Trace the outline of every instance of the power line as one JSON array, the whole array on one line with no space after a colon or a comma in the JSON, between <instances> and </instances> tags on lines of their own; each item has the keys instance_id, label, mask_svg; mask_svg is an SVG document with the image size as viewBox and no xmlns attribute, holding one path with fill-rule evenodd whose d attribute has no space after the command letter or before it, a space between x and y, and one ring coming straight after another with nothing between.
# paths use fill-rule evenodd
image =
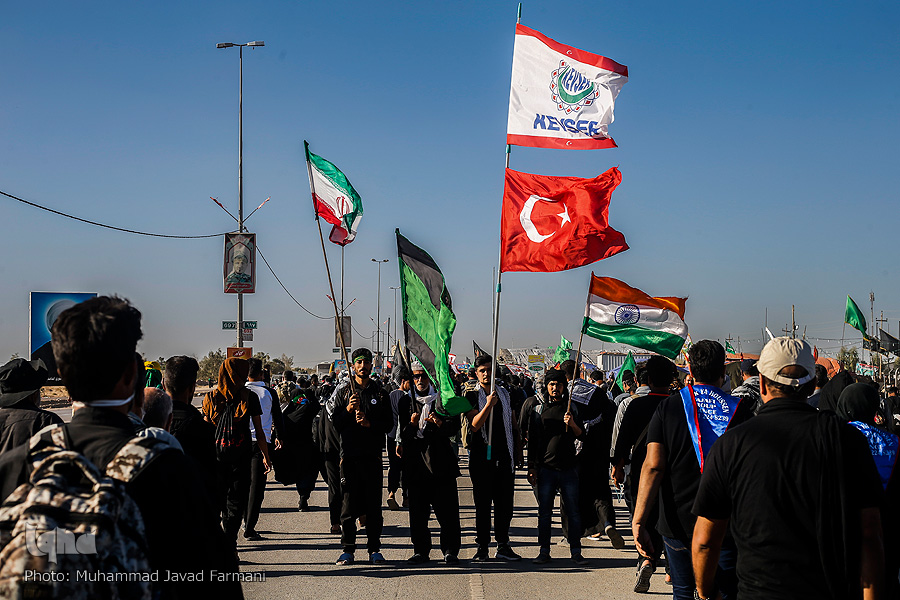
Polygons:
<instances>
[{"instance_id":1,"label":"power line","mask_svg":"<svg viewBox=\"0 0 900 600\"><path fill-rule=\"evenodd\" d=\"M184 239L194 239L211 238L221 236L226 232L206 235L173 235L139 231L105 224L82 218L31 202L0 190L0 194L7 197L33 207L61 216L92 225L122 232L153 237Z\"/></svg>"},{"instance_id":2,"label":"power line","mask_svg":"<svg viewBox=\"0 0 900 600\"><path fill-rule=\"evenodd\" d=\"M265 264L282 288L297 305L313 317L324 320L328 320L333 317L324 317L315 314L303 306L291 293L285 286L269 264L257 244L256 249Z\"/></svg>"}]
</instances>

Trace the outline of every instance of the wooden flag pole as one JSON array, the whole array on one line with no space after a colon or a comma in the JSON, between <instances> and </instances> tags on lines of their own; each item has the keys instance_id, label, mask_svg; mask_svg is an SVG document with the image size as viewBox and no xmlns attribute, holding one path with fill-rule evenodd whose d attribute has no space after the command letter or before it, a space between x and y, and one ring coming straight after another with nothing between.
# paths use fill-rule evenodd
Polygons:
<instances>
[{"instance_id":1,"label":"wooden flag pole","mask_svg":"<svg viewBox=\"0 0 900 600\"><path fill-rule=\"evenodd\" d=\"M334 309L339 339L341 347L341 352L347 368L350 383L351 393L356 393L356 388L354 379L354 375L351 370L351 365L344 340L343 331L343 322L336 302L335 295L326 252L320 218L315 206L315 195L311 164L309 158L308 147L308 143L304 141L307 163L310 188L314 206L315 218L317 224L326 272L332 301Z\"/></svg>"}]
</instances>

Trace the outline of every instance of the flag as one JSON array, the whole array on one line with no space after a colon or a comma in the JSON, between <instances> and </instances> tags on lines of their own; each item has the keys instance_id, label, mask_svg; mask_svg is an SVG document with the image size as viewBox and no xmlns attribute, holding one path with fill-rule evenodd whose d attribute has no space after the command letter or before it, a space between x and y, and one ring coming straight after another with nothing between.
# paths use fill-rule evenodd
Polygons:
<instances>
[{"instance_id":1,"label":"flag","mask_svg":"<svg viewBox=\"0 0 900 600\"><path fill-rule=\"evenodd\" d=\"M527 27L517 24L515 38L508 119L507 144L548 148L591 149L616 147L616 143L608 136L607 127L614 119L613 110L616 97L628 78L628 68L608 58L561 44Z\"/></svg>"},{"instance_id":2,"label":"flag","mask_svg":"<svg viewBox=\"0 0 900 600\"><path fill-rule=\"evenodd\" d=\"M395 229L398 247L403 324L407 350L421 362L441 396L442 412L453 416L469 410L471 406L465 398L456 395L450 372L449 356L453 331L456 326L456 318L452 311L450 294L446 287L443 274L431 256L401 235L399 231Z\"/></svg>"},{"instance_id":3,"label":"flag","mask_svg":"<svg viewBox=\"0 0 900 600\"><path fill-rule=\"evenodd\" d=\"M480 356L487 356L487 353L481 349L481 348L473 339L474 355L476 359Z\"/></svg>"},{"instance_id":4,"label":"flag","mask_svg":"<svg viewBox=\"0 0 900 600\"><path fill-rule=\"evenodd\" d=\"M848 294L846 304L844 322L859 330L865 337L867 328L866 321L864 316L856 304Z\"/></svg>"},{"instance_id":5,"label":"flag","mask_svg":"<svg viewBox=\"0 0 900 600\"><path fill-rule=\"evenodd\" d=\"M880 344L878 340L872 337L867 334L863 333L863 348L875 352L879 352L881 349Z\"/></svg>"},{"instance_id":6,"label":"flag","mask_svg":"<svg viewBox=\"0 0 900 600\"><path fill-rule=\"evenodd\" d=\"M769 337L769 341L773 340L775 337L774 335L768 327L765 327L765 331L766 333Z\"/></svg>"},{"instance_id":7,"label":"flag","mask_svg":"<svg viewBox=\"0 0 900 600\"><path fill-rule=\"evenodd\" d=\"M737 354L730 342L726 340L725 348L726 352L733 354Z\"/></svg>"},{"instance_id":8,"label":"flag","mask_svg":"<svg viewBox=\"0 0 900 600\"><path fill-rule=\"evenodd\" d=\"M568 340L563 336L561 336L561 340L559 345L556 349L552 360L559 363L569 359L569 351L572 347L572 342Z\"/></svg>"},{"instance_id":9,"label":"flag","mask_svg":"<svg viewBox=\"0 0 900 600\"><path fill-rule=\"evenodd\" d=\"M608 225L608 210L612 192L621 181L619 169L613 167L600 176L590 179L533 175L507 169L501 221L501 271L555 272L576 268L608 257L628 249L624 236Z\"/></svg>"},{"instance_id":10,"label":"flag","mask_svg":"<svg viewBox=\"0 0 900 600\"><path fill-rule=\"evenodd\" d=\"M401 352L399 343L395 343L392 353L391 364L391 376L396 380L397 371L402 367L409 367L405 360L402 352Z\"/></svg>"},{"instance_id":11,"label":"flag","mask_svg":"<svg viewBox=\"0 0 900 600\"><path fill-rule=\"evenodd\" d=\"M323 158L309 151L308 143L303 141L310 172L310 184L316 215L334 226L328 238L334 243L343 246L352 242L357 234L357 229L363 215L363 207L360 197L347 178L336 166Z\"/></svg>"},{"instance_id":12,"label":"flag","mask_svg":"<svg viewBox=\"0 0 900 600\"><path fill-rule=\"evenodd\" d=\"M684 320L686 298L668 297L653 297L616 279L596 276L592 273L588 300L582 330L584 334L607 342L622 343L656 352L672 359L676 358L681 350L688 333Z\"/></svg>"},{"instance_id":13,"label":"flag","mask_svg":"<svg viewBox=\"0 0 900 600\"><path fill-rule=\"evenodd\" d=\"M634 360L633 355L630 350L625 360L625 361L619 371L618 375L616 379L616 383L620 389L624 391L623 380L624 375L625 371L631 371L634 375L636 372L636 364Z\"/></svg>"},{"instance_id":14,"label":"flag","mask_svg":"<svg viewBox=\"0 0 900 600\"><path fill-rule=\"evenodd\" d=\"M879 327L880 345L883 352L897 353L900 352L900 339L892 336Z\"/></svg>"}]
</instances>

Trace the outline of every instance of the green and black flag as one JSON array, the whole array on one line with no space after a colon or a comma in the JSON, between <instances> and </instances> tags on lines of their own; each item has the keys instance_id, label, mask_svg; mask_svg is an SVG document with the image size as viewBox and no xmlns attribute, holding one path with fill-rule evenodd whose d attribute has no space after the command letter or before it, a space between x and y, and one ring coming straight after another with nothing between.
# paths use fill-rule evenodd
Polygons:
<instances>
[{"instance_id":1,"label":"green and black flag","mask_svg":"<svg viewBox=\"0 0 900 600\"><path fill-rule=\"evenodd\" d=\"M456 325L456 318L452 311L450 294L446 287L442 272L428 253L413 244L396 230L399 261L403 324L407 349L424 367L441 395L442 412L452 416L468 411L471 407L467 399L456 395L450 373L449 356L452 336Z\"/></svg>"}]
</instances>

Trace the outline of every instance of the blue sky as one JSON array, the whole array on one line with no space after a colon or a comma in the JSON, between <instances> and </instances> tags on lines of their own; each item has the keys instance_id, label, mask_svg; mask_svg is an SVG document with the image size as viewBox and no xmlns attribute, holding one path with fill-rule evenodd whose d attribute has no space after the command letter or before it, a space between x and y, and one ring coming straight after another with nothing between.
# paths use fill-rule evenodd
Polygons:
<instances>
[{"instance_id":1,"label":"blue sky","mask_svg":"<svg viewBox=\"0 0 900 600\"><path fill-rule=\"evenodd\" d=\"M64 211L125 228L186 235L230 231L234 222L207 198L214 195L234 212L237 205L237 49L216 50L216 42L264 40L267 47L244 53L244 198L248 213L269 195L272 200L247 223L271 265L298 300L318 315L328 315L327 285L309 195L301 141L343 169L363 197L365 213L358 238L346 250L345 298L358 331L369 337L375 328L377 270L370 258L390 258L382 273L382 319L394 313L391 286L398 283L394 227L430 252L444 271L459 322L453 350L470 356L472 339L490 345L492 268L496 266L508 96L516 2L271 2L260 5L224 1L180 3L62 2L7 3L0 26L4 47L0 64L0 190ZM554 345L561 334L577 339L590 271L616 277L653 295L688 295L686 319L694 339L736 337L759 340L766 309L771 330L781 330L796 305L798 323L811 338L839 339L847 293L869 314L870 289L895 336L900 326L900 291L892 249L898 182L896 142L900 137L900 7L895 3L590 3L526 2L521 22L561 42L609 57L629 67L630 79L619 95L611 131L620 148L587 152L512 148L511 168L541 174L589 177L618 165L624 177L610 206L610 223L625 234L630 251L569 273L504 275L500 346ZM222 239L174 240L147 238L91 227L0 198L7 248L17 251L0 265L0 357L28 351L28 297L30 290L115 292L132 300L145 315L142 351L151 356L199 354L234 343L220 322L236 318L236 299L221 292ZM292 355L305 366L332 357L333 325L301 311L260 264L258 293L245 299L245 318L260 322L253 349ZM840 342L819 340L824 353L835 352ZM330 259L339 261L337 247L329 244Z\"/></svg>"}]
</instances>

